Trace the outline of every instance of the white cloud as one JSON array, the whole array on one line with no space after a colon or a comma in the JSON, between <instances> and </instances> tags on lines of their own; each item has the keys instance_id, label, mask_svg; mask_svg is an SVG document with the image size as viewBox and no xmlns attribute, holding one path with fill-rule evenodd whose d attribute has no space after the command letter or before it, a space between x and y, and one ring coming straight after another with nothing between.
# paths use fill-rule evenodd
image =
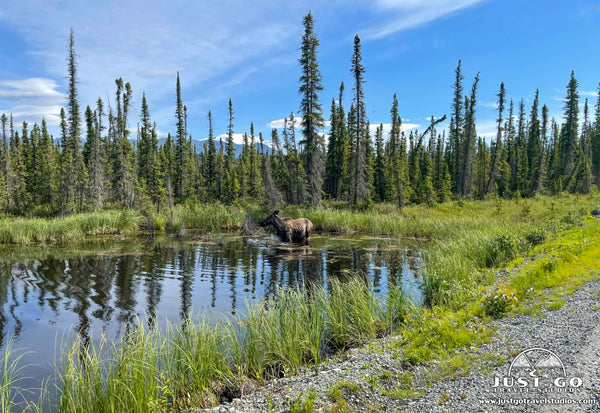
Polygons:
<instances>
[{"instance_id":1,"label":"white cloud","mask_svg":"<svg viewBox=\"0 0 600 413\"><path fill-rule=\"evenodd\" d=\"M65 95L57 91L58 85L55 80L44 78L31 78L19 80L8 80L0 81L0 100L20 103L26 100L32 100L36 102L51 103L62 103L65 99Z\"/></svg>"},{"instance_id":2,"label":"white cloud","mask_svg":"<svg viewBox=\"0 0 600 413\"><path fill-rule=\"evenodd\" d=\"M277 119L268 123L267 126L271 128L282 129L286 120L287 119ZM295 115L294 120L294 127L298 129L302 127L302 118L299 116ZM288 128L290 122L287 118Z\"/></svg>"},{"instance_id":3,"label":"white cloud","mask_svg":"<svg viewBox=\"0 0 600 413\"><path fill-rule=\"evenodd\" d=\"M57 82L51 79L43 78L27 78L29 79L9 80L0 81L0 101L4 102L10 106L0 110L0 113L12 114L15 127L24 121L31 123L39 123L43 117L49 125L58 125L60 122L59 116L61 107L65 102L66 99L64 94L56 90L58 86Z\"/></svg>"},{"instance_id":4,"label":"white cloud","mask_svg":"<svg viewBox=\"0 0 600 413\"><path fill-rule=\"evenodd\" d=\"M488 120L483 120L476 123L476 128L477 136L483 137L487 138L496 137L498 125L496 121L492 119Z\"/></svg>"},{"instance_id":5,"label":"white cloud","mask_svg":"<svg viewBox=\"0 0 600 413\"><path fill-rule=\"evenodd\" d=\"M581 96L590 96L597 97L599 92L597 91L580 91L579 94Z\"/></svg>"},{"instance_id":6,"label":"white cloud","mask_svg":"<svg viewBox=\"0 0 600 413\"><path fill-rule=\"evenodd\" d=\"M486 0L430 0L426 1L418 0L376 0L375 5L383 14L392 16L385 22L367 30L363 37L366 39L377 39L385 37L403 30L417 27Z\"/></svg>"}]
</instances>

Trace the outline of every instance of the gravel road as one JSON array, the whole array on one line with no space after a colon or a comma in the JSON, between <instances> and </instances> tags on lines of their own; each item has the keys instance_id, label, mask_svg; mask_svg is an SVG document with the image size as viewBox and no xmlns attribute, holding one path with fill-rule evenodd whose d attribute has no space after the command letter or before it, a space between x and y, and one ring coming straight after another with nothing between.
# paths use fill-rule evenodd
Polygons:
<instances>
[{"instance_id":1,"label":"gravel road","mask_svg":"<svg viewBox=\"0 0 600 413\"><path fill-rule=\"evenodd\" d=\"M256 412L265 411L286 412L298 397L305 400L309 391L315 393L314 411L340 411L465 412L600 412L600 282L590 282L574 293L565 297L565 304L558 310L545 312L541 315L516 315L493 321L496 331L490 343L472 351L480 355L477 367L472 369L470 374L450 380L438 380L427 388L425 379L420 381L420 366L414 372L417 388L420 384L425 392L420 398L396 399L383 395L381 391L394 385L395 375L406 367L385 348L390 339L385 338L364 349L354 350L320 367L318 376L310 368L293 377L273 381L252 393L207 411L218 412ZM518 355L531 348L539 348L528 353L528 359L538 369L519 368L516 362L512 377L521 380L520 384L507 378L508 387L504 386L512 360L526 360ZM340 383L355 383L354 390L347 387L341 388L345 399L343 407L326 394L333 384ZM554 364L534 364L547 355ZM386 384L385 372L395 372L390 384ZM562 362L563 370L555 362ZM499 386L493 388L497 379Z\"/></svg>"}]
</instances>

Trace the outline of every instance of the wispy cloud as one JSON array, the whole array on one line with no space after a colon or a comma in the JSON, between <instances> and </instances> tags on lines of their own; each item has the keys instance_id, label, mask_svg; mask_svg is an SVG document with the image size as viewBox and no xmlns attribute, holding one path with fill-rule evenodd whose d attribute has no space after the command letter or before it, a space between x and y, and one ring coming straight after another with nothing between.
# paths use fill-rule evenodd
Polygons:
<instances>
[{"instance_id":1,"label":"wispy cloud","mask_svg":"<svg viewBox=\"0 0 600 413\"><path fill-rule=\"evenodd\" d=\"M45 103L49 104L56 103L62 103L65 99L65 95L57 90L58 86L57 82L51 79L41 78L30 78L21 80L8 80L0 81L0 100L19 103L26 101L34 101L38 103Z\"/></svg>"},{"instance_id":2,"label":"wispy cloud","mask_svg":"<svg viewBox=\"0 0 600 413\"><path fill-rule=\"evenodd\" d=\"M51 2L40 0L24 0L3 5L0 21L16 29L29 45L28 53L44 66L49 75L60 81L65 80L67 41L70 26L74 29L76 51L78 55L79 93L82 102L93 103L100 94L104 100L107 95L114 99L114 80L121 76L134 87L134 105L138 106L142 90L152 91L147 96L154 117L160 124L173 124L174 77L177 71L181 72L182 89L192 95L196 90L213 91L222 95L231 94L233 89L243 87L243 79L248 76L248 62L277 50L285 55L284 41L292 36L297 37L300 24L297 8L284 9L274 2L241 7L239 2L228 0L217 2L193 2L179 1L167 3L156 0L117 0L109 2L82 2L70 0L58 7ZM193 112L193 102L186 102ZM276 11L278 19L271 18ZM169 110L162 110L168 104Z\"/></svg>"},{"instance_id":3,"label":"wispy cloud","mask_svg":"<svg viewBox=\"0 0 600 413\"><path fill-rule=\"evenodd\" d=\"M0 102L3 102L7 107L1 110L2 113L12 113L16 125L24 121L31 123L39 122L43 116L49 125L58 125L60 109L65 101L65 95L57 90L59 86L55 80L44 78L31 78L20 80L8 80L0 81Z\"/></svg>"},{"instance_id":4,"label":"wispy cloud","mask_svg":"<svg viewBox=\"0 0 600 413\"><path fill-rule=\"evenodd\" d=\"M367 30L363 37L366 39L377 39L385 37L403 30L418 27L468 7L472 6L486 0L430 0L426 1L416 0L375 0L375 7L383 14L390 16L385 23L378 25Z\"/></svg>"},{"instance_id":5,"label":"wispy cloud","mask_svg":"<svg viewBox=\"0 0 600 413\"><path fill-rule=\"evenodd\" d=\"M282 129L284 126L285 122L287 122L289 128L289 123L290 123L289 119L277 119L272 121L267 124L268 127L278 129ZM300 116L298 116L294 118L294 127L299 129L302 125L302 120Z\"/></svg>"}]
</instances>

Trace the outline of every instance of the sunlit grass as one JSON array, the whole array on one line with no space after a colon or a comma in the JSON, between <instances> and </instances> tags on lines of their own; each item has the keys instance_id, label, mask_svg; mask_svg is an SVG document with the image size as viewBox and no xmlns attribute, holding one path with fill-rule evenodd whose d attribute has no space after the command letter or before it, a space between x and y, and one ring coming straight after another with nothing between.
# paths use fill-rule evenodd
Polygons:
<instances>
[{"instance_id":1,"label":"sunlit grass","mask_svg":"<svg viewBox=\"0 0 600 413\"><path fill-rule=\"evenodd\" d=\"M80 214L64 217L50 219L40 218L8 218L0 220L0 244L15 244L28 245L33 243L75 240L86 236L106 234L118 234L125 235L133 233L139 229L140 215L136 211L128 210L108 211Z\"/></svg>"},{"instance_id":2,"label":"sunlit grass","mask_svg":"<svg viewBox=\"0 0 600 413\"><path fill-rule=\"evenodd\" d=\"M333 280L327 289L322 286L305 286L301 289L281 288L269 299L250 306L244 318L210 323L206 320L195 323L189 320L178 326L169 326L162 332L157 328L147 328L141 323L116 344L103 338L96 342L84 343L77 341L64 352L57 368L57 387L59 394L56 407L59 412L96 412L115 411L144 412L178 410L196 406L209 407L218 404L223 397L238 397L244 390L244 384L250 380L261 381L293 374L302 366L317 364L331 352L369 341L388 331L391 325L400 328L405 315L410 312L409 303L399 291L378 299L370 285L357 276L346 281ZM30 408L36 411L36 405L31 403Z\"/></svg>"},{"instance_id":3,"label":"sunlit grass","mask_svg":"<svg viewBox=\"0 0 600 413\"><path fill-rule=\"evenodd\" d=\"M588 281L600 278L600 220L589 217L580 225L573 227L563 236L557 239L551 240L535 248L533 252L538 258L524 266L514 278L510 281L510 285L516 292L517 297L521 300L534 297L541 297L548 301L550 309L559 309L565 302L560 298L561 294L572 292Z\"/></svg>"}]
</instances>

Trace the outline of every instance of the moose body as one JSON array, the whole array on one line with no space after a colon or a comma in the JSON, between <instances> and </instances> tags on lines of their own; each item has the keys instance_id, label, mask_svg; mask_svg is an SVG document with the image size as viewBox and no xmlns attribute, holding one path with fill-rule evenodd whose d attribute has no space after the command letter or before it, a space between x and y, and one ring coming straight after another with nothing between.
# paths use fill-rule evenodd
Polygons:
<instances>
[{"instance_id":1,"label":"moose body","mask_svg":"<svg viewBox=\"0 0 600 413\"><path fill-rule=\"evenodd\" d=\"M292 219L292 218L278 216L280 211L276 210L264 220L260 224L261 228L270 225L274 227L278 236L282 242L290 242L303 244L307 244L313 227L313 225L311 221L305 218Z\"/></svg>"}]
</instances>

